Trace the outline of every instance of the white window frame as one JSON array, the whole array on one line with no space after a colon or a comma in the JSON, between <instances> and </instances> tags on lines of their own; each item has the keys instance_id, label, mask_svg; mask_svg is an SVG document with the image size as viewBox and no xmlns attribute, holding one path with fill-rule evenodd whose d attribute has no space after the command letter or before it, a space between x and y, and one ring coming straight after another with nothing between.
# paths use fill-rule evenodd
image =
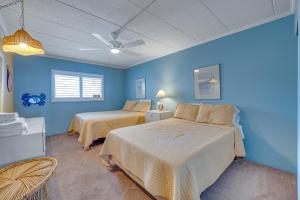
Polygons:
<instances>
[{"instance_id":1,"label":"white window frame","mask_svg":"<svg viewBox=\"0 0 300 200\"><path fill-rule=\"evenodd\" d=\"M52 102L73 102L92 101L104 101L104 76L99 74L93 74L77 72L66 71L56 70L51 70L51 98ZM67 75L74 76L78 76L80 79L80 97L75 97L59 98L55 98L55 74ZM82 77L86 77L101 78L102 80L102 97L95 97L91 98L87 97L82 97L83 92L82 81Z\"/></svg>"}]
</instances>

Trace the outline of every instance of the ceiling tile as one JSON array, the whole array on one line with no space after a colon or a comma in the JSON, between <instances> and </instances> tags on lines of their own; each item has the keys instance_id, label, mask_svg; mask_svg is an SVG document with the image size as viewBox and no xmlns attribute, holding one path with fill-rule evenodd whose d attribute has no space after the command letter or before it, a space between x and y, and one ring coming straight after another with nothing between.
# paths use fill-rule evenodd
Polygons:
<instances>
[{"instance_id":1,"label":"ceiling tile","mask_svg":"<svg viewBox=\"0 0 300 200\"><path fill-rule=\"evenodd\" d=\"M271 0L225 0L227 1L221 0L202 0L215 15L230 29L234 29L248 25L272 16L274 15Z\"/></svg>"},{"instance_id":2,"label":"ceiling tile","mask_svg":"<svg viewBox=\"0 0 300 200\"><path fill-rule=\"evenodd\" d=\"M274 0L274 5L276 14L284 13L289 12L290 12L291 8L291 1L289 0Z\"/></svg>"},{"instance_id":3,"label":"ceiling tile","mask_svg":"<svg viewBox=\"0 0 300 200\"><path fill-rule=\"evenodd\" d=\"M208 37L212 35L220 34L226 31L225 27L216 19L202 3L201 1L197 0L184 0L186 1L178 0L166 0L162 1L159 1L153 4L148 10L151 13L176 27L183 32L189 35L198 40L203 40Z\"/></svg>"},{"instance_id":4,"label":"ceiling tile","mask_svg":"<svg viewBox=\"0 0 300 200\"><path fill-rule=\"evenodd\" d=\"M1 4L0 5L4 5L8 4L12 2L11 0L1 0Z\"/></svg>"},{"instance_id":5,"label":"ceiling tile","mask_svg":"<svg viewBox=\"0 0 300 200\"><path fill-rule=\"evenodd\" d=\"M62 26L58 24L43 20L42 19L26 15L26 20L25 27L29 32L32 31L59 38L61 38L68 41L72 41L82 45L85 46L96 47L94 46L101 47L105 48L105 45L92 36L90 33L71 28L70 27ZM3 11L5 20L9 22L9 26L15 27L13 28L11 33L15 31L16 29L20 28L19 22L19 18L15 11L13 10L5 10L4 13ZM43 42L40 38L36 38L42 41Z\"/></svg>"},{"instance_id":6,"label":"ceiling tile","mask_svg":"<svg viewBox=\"0 0 300 200\"><path fill-rule=\"evenodd\" d=\"M150 59L151 58L158 57L161 55L165 55L173 52L173 49L167 47L156 42L153 42L153 41L146 38L143 38L146 43L146 45L139 46L130 48L128 49L131 50L135 52L139 53L146 56Z\"/></svg>"},{"instance_id":7,"label":"ceiling tile","mask_svg":"<svg viewBox=\"0 0 300 200\"><path fill-rule=\"evenodd\" d=\"M123 25L139 12L140 12L141 9L128 1L129 0L90 0L86 1L78 0L59 0L56 2L63 2L84 10L98 16L102 17L120 25Z\"/></svg>"},{"instance_id":8,"label":"ceiling tile","mask_svg":"<svg viewBox=\"0 0 300 200\"><path fill-rule=\"evenodd\" d=\"M189 45L191 45L196 42L195 41L194 39L186 35L180 31L164 22L160 20L152 15L147 13L144 13L139 16L131 23L128 26L128 28L149 37L171 48L178 49L185 47Z\"/></svg>"},{"instance_id":9,"label":"ceiling tile","mask_svg":"<svg viewBox=\"0 0 300 200\"><path fill-rule=\"evenodd\" d=\"M152 3L153 0L127 0L130 2L134 4L135 5L136 5L141 8L144 8L151 3Z\"/></svg>"},{"instance_id":10,"label":"ceiling tile","mask_svg":"<svg viewBox=\"0 0 300 200\"><path fill-rule=\"evenodd\" d=\"M120 67L120 68L124 67L121 65L117 65L117 63L112 64L111 62L99 62L99 59L95 58L97 57L93 55L95 53L84 53L72 51L66 51L57 47L58 46L53 45L49 45L46 50L48 52L46 56L56 57L60 58L64 58L74 60L79 60L85 62L97 63L101 65L108 66ZM107 61L110 59L107 57L104 59Z\"/></svg>"}]
</instances>

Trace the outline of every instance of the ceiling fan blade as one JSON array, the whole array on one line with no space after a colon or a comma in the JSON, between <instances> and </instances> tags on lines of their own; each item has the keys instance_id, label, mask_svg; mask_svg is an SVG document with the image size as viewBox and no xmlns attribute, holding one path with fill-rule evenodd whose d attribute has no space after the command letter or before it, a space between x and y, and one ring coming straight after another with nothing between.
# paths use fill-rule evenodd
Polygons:
<instances>
[{"instance_id":1,"label":"ceiling fan blade","mask_svg":"<svg viewBox=\"0 0 300 200\"><path fill-rule=\"evenodd\" d=\"M101 41L105 44L110 47L112 46L110 42L110 41L107 40L99 34L95 33L92 33L92 35Z\"/></svg>"},{"instance_id":2,"label":"ceiling fan blade","mask_svg":"<svg viewBox=\"0 0 300 200\"><path fill-rule=\"evenodd\" d=\"M98 48L79 48L80 51L104 51L104 49Z\"/></svg>"},{"instance_id":3,"label":"ceiling fan blade","mask_svg":"<svg viewBox=\"0 0 300 200\"><path fill-rule=\"evenodd\" d=\"M146 44L144 40L140 39L138 40L136 40L122 45L122 48L128 48L142 45Z\"/></svg>"},{"instance_id":4,"label":"ceiling fan blade","mask_svg":"<svg viewBox=\"0 0 300 200\"><path fill-rule=\"evenodd\" d=\"M143 56L141 54L131 51L123 49L122 48L121 52L130 56Z\"/></svg>"}]
</instances>

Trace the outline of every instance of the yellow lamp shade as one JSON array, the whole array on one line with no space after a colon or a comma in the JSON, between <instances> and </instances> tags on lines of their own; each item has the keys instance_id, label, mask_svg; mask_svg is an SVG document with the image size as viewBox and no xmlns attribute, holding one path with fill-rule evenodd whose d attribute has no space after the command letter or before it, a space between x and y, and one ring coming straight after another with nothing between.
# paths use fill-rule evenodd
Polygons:
<instances>
[{"instance_id":1,"label":"yellow lamp shade","mask_svg":"<svg viewBox=\"0 0 300 200\"><path fill-rule=\"evenodd\" d=\"M166 96L166 94L164 90L159 90L157 94L156 95L157 98L165 98Z\"/></svg>"},{"instance_id":2,"label":"yellow lamp shade","mask_svg":"<svg viewBox=\"0 0 300 200\"><path fill-rule=\"evenodd\" d=\"M4 37L2 43L2 48L4 52L10 52L19 54L24 56L37 55L45 54L42 44L38 41L32 38L25 30L21 29L18 29L13 35L7 36Z\"/></svg>"}]
</instances>

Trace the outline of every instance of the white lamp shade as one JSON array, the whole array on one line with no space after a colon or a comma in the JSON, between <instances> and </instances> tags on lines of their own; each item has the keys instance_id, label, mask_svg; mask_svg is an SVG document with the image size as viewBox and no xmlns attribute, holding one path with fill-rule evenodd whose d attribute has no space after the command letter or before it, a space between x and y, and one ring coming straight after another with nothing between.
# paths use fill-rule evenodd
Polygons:
<instances>
[{"instance_id":1,"label":"white lamp shade","mask_svg":"<svg viewBox=\"0 0 300 200\"><path fill-rule=\"evenodd\" d=\"M157 94L156 95L157 98L162 98L166 97L166 94L164 90L159 90Z\"/></svg>"}]
</instances>

